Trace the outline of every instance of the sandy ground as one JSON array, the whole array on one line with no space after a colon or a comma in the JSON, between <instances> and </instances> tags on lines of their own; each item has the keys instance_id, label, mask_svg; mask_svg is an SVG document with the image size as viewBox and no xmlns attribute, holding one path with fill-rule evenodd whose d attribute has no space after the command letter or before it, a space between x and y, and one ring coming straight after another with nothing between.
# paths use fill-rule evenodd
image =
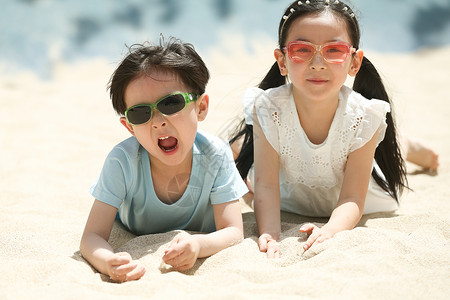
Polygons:
<instances>
[{"instance_id":1,"label":"sandy ground","mask_svg":"<svg viewBox=\"0 0 450 300\"><path fill-rule=\"evenodd\" d=\"M408 54L388 54L366 53L386 79L389 90L393 96L399 125L404 133L423 140L440 154L440 166L437 174L427 173L413 165L408 165L411 192L405 193L399 210L392 214L377 214L365 216L354 230L343 232L306 252L301 249L306 237L298 232L299 224L308 221L323 224L326 220L283 214L281 245L282 257L276 260L269 260L258 251L256 226L253 211L242 203L245 232L244 242L205 259L200 259L192 269L181 274L161 264L162 253L176 232L136 237L116 224L110 241L117 250L127 251L147 268L147 274L139 281L115 284L92 269L80 255L78 246L86 219L93 201L87 190L100 171L106 156L113 146L128 136L111 107L105 86L115 65L111 61L91 60L75 65L55 64L52 79L42 80L30 73L10 75L0 73L0 205L0 299L136 299L180 297L202 299L219 298L234 299L291 297L349 299L448 299L450 292L450 125L450 94L448 71L450 67L450 47ZM211 100L209 115L200 128L225 137L231 132L232 124L241 118L241 97L244 89L258 83L272 62L271 47L256 46L252 54L230 49L220 53L211 52L204 55L212 76L208 89Z\"/></svg>"}]
</instances>

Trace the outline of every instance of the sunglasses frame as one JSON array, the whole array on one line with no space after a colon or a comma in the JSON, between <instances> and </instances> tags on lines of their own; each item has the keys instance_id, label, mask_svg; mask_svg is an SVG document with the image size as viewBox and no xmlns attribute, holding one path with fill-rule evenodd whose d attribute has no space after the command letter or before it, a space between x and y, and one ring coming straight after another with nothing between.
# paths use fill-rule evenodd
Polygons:
<instances>
[{"instance_id":1,"label":"sunglasses frame","mask_svg":"<svg viewBox=\"0 0 450 300\"><path fill-rule=\"evenodd\" d=\"M350 43L344 42L330 42L319 45L304 41L293 41L289 43L288 44L288 45L282 49L285 53L287 52L289 58L292 62L297 63L303 63L311 61L315 56L317 53L321 53L320 54L324 60L330 63L340 64L341 63L345 62L345 61L350 54L354 54L352 52L356 51L356 50ZM294 59L292 55L291 51L289 51L290 47L295 44L299 44L311 46L311 47L315 49L313 54L309 60L304 60ZM346 46L347 50L345 57L341 60L335 61L337 60L329 60L324 57L322 50L326 47L331 45L335 45Z\"/></svg>"},{"instance_id":2,"label":"sunglasses frame","mask_svg":"<svg viewBox=\"0 0 450 300\"><path fill-rule=\"evenodd\" d=\"M165 96L153 103L144 103L138 104L128 108L125 112L125 116L128 123L135 126L143 125L149 122L153 116L155 108L159 113L160 113L165 116L172 115L178 113L184 109L189 103L194 102L200 97L200 95L186 92L176 92ZM184 107L178 111L175 112L171 114L166 114L160 111L157 107L159 103L170 97L174 96L175 95L182 95L185 101L184 103ZM135 124L131 122L130 121L128 117L128 112L132 109L137 107L150 107L151 111L149 119L145 122L143 123Z\"/></svg>"}]
</instances>

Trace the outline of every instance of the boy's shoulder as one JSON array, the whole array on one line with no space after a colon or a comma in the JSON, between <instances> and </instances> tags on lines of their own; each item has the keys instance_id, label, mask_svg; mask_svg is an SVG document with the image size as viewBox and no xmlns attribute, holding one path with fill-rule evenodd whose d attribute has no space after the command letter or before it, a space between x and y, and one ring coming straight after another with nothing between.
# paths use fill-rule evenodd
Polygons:
<instances>
[{"instance_id":1,"label":"boy's shoulder","mask_svg":"<svg viewBox=\"0 0 450 300\"><path fill-rule=\"evenodd\" d=\"M197 154L209 156L223 156L226 151L229 147L229 145L227 142L220 138L204 131L198 130L195 140L194 145L194 154Z\"/></svg>"},{"instance_id":2,"label":"boy's shoulder","mask_svg":"<svg viewBox=\"0 0 450 300\"><path fill-rule=\"evenodd\" d=\"M132 160L138 158L139 156L140 145L137 139L133 136L131 136L118 144L112 149L109 155L109 157L121 158L129 160Z\"/></svg>"}]
</instances>

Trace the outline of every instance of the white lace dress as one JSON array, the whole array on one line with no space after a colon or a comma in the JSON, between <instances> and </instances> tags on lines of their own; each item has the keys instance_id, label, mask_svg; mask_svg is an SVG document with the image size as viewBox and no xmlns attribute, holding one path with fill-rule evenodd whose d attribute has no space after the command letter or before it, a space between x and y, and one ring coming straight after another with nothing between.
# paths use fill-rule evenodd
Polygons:
<instances>
[{"instance_id":1,"label":"white lace dress","mask_svg":"<svg viewBox=\"0 0 450 300\"><path fill-rule=\"evenodd\" d=\"M253 106L267 140L280 156L280 186L281 210L308 216L330 216L337 203L343 180L345 166L347 158L350 153L366 144L378 130L378 144L383 140L386 128L386 113L390 111L390 107L387 102L375 99L369 100L344 85L340 92L338 106L326 140L322 144L318 145L311 143L302 128L297 114L292 92L292 86L290 84L265 91L258 88L249 88L244 95L244 113L247 124L253 124ZM396 201L378 186L372 178L370 182L365 204L364 213L370 213L384 211L392 211L398 208ZM249 172L250 181L253 182L253 168ZM374 167L381 173L374 160Z\"/></svg>"}]
</instances>

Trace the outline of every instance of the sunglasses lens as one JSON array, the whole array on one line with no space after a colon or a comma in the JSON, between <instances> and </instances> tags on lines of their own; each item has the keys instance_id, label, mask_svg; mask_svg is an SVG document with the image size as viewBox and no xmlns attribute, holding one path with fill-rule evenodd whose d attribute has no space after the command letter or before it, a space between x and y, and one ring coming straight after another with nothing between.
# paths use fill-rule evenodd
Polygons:
<instances>
[{"instance_id":1,"label":"sunglasses lens","mask_svg":"<svg viewBox=\"0 0 450 300\"><path fill-rule=\"evenodd\" d=\"M348 54L349 50L348 46L340 44L333 44L325 46L322 50L322 53L325 59L326 60L330 62L335 62L339 63L345 61L346 58Z\"/></svg>"},{"instance_id":2,"label":"sunglasses lens","mask_svg":"<svg viewBox=\"0 0 450 300\"><path fill-rule=\"evenodd\" d=\"M314 47L310 45L301 43L293 43L288 46L288 52L289 56L293 62L298 63L300 62L309 61L312 57L314 55L315 51Z\"/></svg>"},{"instance_id":3,"label":"sunglasses lens","mask_svg":"<svg viewBox=\"0 0 450 300\"><path fill-rule=\"evenodd\" d=\"M150 120L152 114L152 110L151 107L147 106L137 106L128 110L126 116L129 122L132 124L136 125L143 124Z\"/></svg>"},{"instance_id":4,"label":"sunglasses lens","mask_svg":"<svg viewBox=\"0 0 450 300\"><path fill-rule=\"evenodd\" d=\"M165 115L170 115L178 112L182 110L185 106L185 100L182 94L176 94L174 95L169 96L158 103L157 106L158 111Z\"/></svg>"},{"instance_id":5,"label":"sunglasses lens","mask_svg":"<svg viewBox=\"0 0 450 300\"><path fill-rule=\"evenodd\" d=\"M176 113L180 111L185 107L187 102L191 102L196 100L193 95L185 93L179 93L170 95L156 102L156 109L164 115L171 115ZM138 125L146 123L150 120L153 114L153 109L155 106L155 104L141 104L133 107L127 110L125 114L128 122L134 125ZM185 100L184 95L189 96L189 100Z\"/></svg>"},{"instance_id":6,"label":"sunglasses lens","mask_svg":"<svg viewBox=\"0 0 450 300\"><path fill-rule=\"evenodd\" d=\"M329 44L324 44L321 53L324 59L329 62L334 63L340 63L344 62L348 55L350 51L350 46L345 43L327 43ZM293 42L288 45L288 54L291 60L295 63L301 63L306 62L311 60L315 54L315 48L312 44L300 42Z\"/></svg>"}]
</instances>

